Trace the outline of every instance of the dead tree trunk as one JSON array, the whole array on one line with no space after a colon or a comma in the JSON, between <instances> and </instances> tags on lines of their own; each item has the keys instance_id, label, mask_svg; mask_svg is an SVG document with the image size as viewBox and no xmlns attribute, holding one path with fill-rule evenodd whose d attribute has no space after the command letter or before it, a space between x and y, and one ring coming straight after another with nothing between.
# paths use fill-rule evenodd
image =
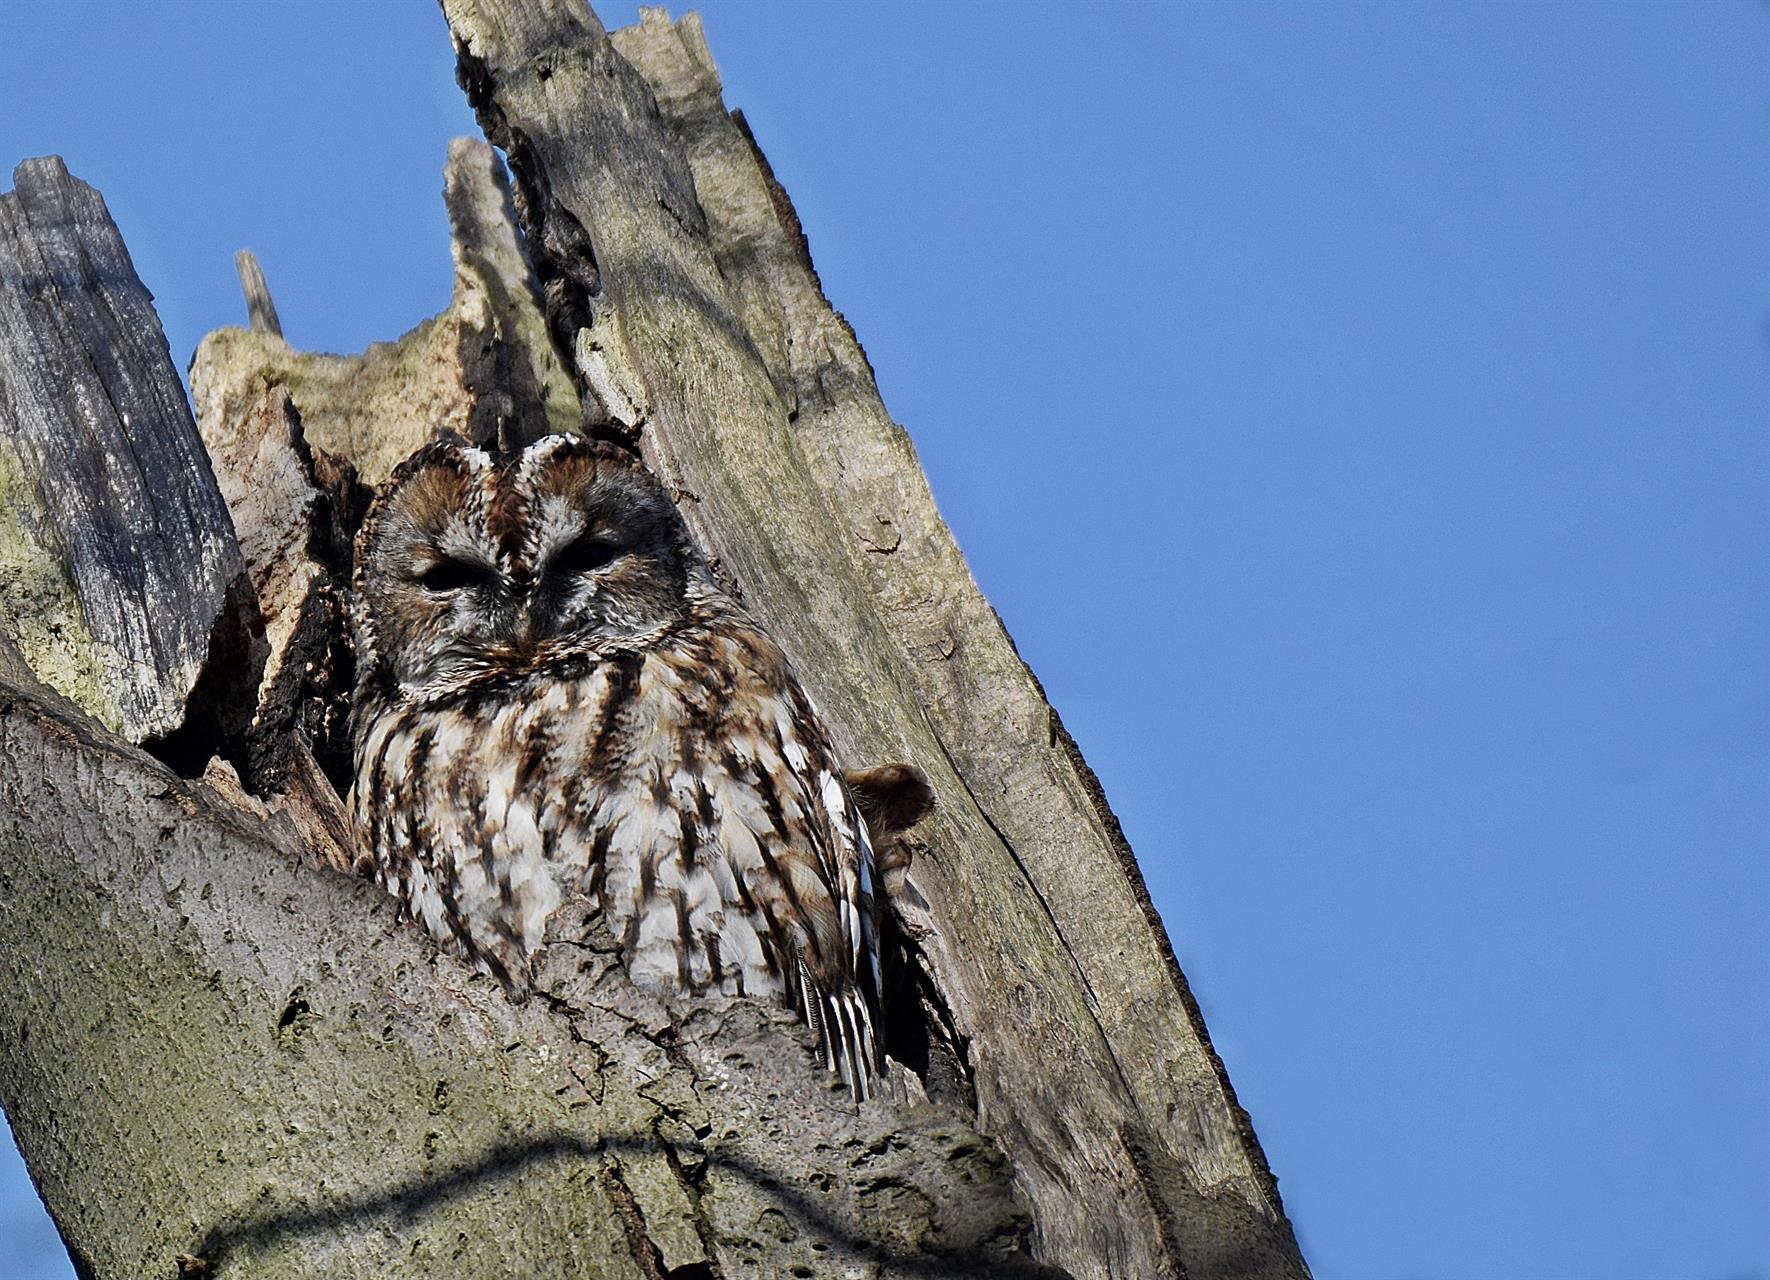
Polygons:
<instances>
[{"instance_id":1,"label":"dead tree trunk","mask_svg":"<svg viewBox=\"0 0 1770 1280\"><path fill-rule=\"evenodd\" d=\"M697 22L652 15L611 39L578 0L444 0L466 90L515 177L514 202L488 147L456 143L444 189L455 231L456 296L444 314L358 357L308 356L286 346L263 274L241 257L254 327L211 334L191 370L204 458L149 305L96 193L35 161L0 202L0 533L18 532L0 566L0 1102L83 1275L530 1275L600 1277L840 1275L1306 1276L1271 1180L1098 786L977 589L932 502L906 434L887 417L856 338L823 297L793 210L739 116L728 114ZM930 774L942 804L916 851L924 907L904 908L909 990L896 1037L903 1097L855 1108L830 1088L789 1015L739 1000L672 1009L629 985L606 944L555 943L535 999L519 1007L394 920L390 899L347 874L352 842L338 806L350 657L341 629L351 533L369 485L438 428L484 438L505 421L632 441L671 486L720 571L791 653L853 765L910 759ZM113 626L119 596L155 625ZM596 922L576 919L560 936L597 938Z\"/></svg>"}]
</instances>

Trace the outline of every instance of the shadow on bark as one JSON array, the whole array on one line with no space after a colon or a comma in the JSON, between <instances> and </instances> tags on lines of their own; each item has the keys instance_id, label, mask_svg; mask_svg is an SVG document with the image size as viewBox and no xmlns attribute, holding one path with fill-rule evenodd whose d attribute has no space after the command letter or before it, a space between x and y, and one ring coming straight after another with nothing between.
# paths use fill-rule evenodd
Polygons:
<instances>
[{"instance_id":1,"label":"shadow on bark","mask_svg":"<svg viewBox=\"0 0 1770 1280\"><path fill-rule=\"evenodd\" d=\"M625 1189L618 1153L655 1155L667 1146L652 1137L613 1135L594 1141L571 1134L555 1134L495 1145L478 1157L428 1177L411 1179L379 1191L322 1205L290 1206L270 1212L244 1216L212 1227L188 1255L187 1275L217 1275L232 1256L309 1234L331 1232L340 1226L363 1231L388 1217L405 1224L535 1165L573 1159L595 1167L600 1180L614 1183L617 1201ZM976 1277L980 1280L1066 1280L1067 1272L1027 1260L1002 1261L981 1248L911 1252L853 1233L811 1198L795 1190L755 1162L721 1153L703 1152L707 1163L765 1193L772 1202L789 1206L808 1231L838 1243L845 1251L864 1253L896 1275L927 1277ZM636 1261L656 1263L655 1253L648 1259L645 1240L635 1240Z\"/></svg>"}]
</instances>

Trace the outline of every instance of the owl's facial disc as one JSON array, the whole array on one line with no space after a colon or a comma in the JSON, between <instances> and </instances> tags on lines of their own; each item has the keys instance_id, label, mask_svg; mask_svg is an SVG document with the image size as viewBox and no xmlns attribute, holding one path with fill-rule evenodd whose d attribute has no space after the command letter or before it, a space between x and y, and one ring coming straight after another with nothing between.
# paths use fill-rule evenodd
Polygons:
<instances>
[{"instance_id":1,"label":"owl's facial disc","mask_svg":"<svg viewBox=\"0 0 1770 1280\"><path fill-rule=\"evenodd\" d=\"M479 673L508 668L534 670L594 649L606 640L639 635L679 616L686 607L688 581L700 563L676 509L656 480L637 464L603 446L557 435L538 442L513 459L454 443L437 442L402 464L370 513L359 544L355 611L364 655L404 687L434 687Z\"/></svg>"}]
</instances>

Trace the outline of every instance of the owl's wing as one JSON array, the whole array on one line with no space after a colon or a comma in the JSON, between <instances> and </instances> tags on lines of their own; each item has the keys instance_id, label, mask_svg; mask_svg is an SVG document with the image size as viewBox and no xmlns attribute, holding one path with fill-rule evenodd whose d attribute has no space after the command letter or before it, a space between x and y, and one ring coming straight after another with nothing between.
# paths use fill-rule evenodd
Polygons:
<instances>
[{"instance_id":1,"label":"owl's wing","mask_svg":"<svg viewBox=\"0 0 1770 1280\"><path fill-rule=\"evenodd\" d=\"M829 1068L843 1073L852 1092L864 1099L870 1091L870 1077L880 1064L872 1018L882 992L879 956L875 857L864 820L843 782L826 732L809 698L794 684L796 709L778 727L785 756L803 753L807 767L791 771L802 784L802 804L817 817L809 824L816 834L810 843L826 882L832 885L836 913L834 946L839 949L839 962L824 967L825 983L801 960L801 998L808 1022L820 1031Z\"/></svg>"},{"instance_id":2,"label":"owl's wing","mask_svg":"<svg viewBox=\"0 0 1770 1280\"><path fill-rule=\"evenodd\" d=\"M864 823L843 782L827 732L772 641L740 628L689 649L654 651L634 674L624 758L594 802L591 885L622 938L629 970L640 983L664 989L778 995L793 1005L822 1038L824 1059L858 1097L870 1096L879 1061L874 1025L879 979L874 860Z\"/></svg>"},{"instance_id":3,"label":"owl's wing","mask_svg":"<svg viewBox=\"0 0 1770 1280\"><path fill-rule=\"evenodd\" d=\"M881 1060L873 1030L873 1010L881 994L873 846L859 812L845 787L826 732L811 701L795 683L785 696L774 727L796 806L805 814L805 837L779 854L785 860L816 860L816 879L826 886L834 920L817 909L806 913L815 930L798 958L798 996L805 1018L823 1038L823 1058L832 1072L842 1076L857 1099L869 1096Z\"/></svg>"},{"instance_id":4,"label":"owl's wing","mask_svg":"<svg viewBox=\"0 0 1770 1280\"><path fill-rule=\"evenodd\" d=\"M875 860L865 824L844 783L827 732L808 697L789 674L735 718L723 740L727 750L709 796L717 858L729 868L734 891L722 937L729 938L753 927L782 977L784 989L822 1040L824 1060L859 1099L870 1096L880 1061L873 1022L880 991Z\"/></svg>"}]
</instances>

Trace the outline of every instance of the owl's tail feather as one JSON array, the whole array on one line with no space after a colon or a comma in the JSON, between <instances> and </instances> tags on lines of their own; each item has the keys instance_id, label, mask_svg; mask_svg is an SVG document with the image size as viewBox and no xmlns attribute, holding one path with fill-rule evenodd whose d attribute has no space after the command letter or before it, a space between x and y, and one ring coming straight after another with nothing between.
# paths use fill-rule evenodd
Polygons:
<instances>
[{"instance_id":1,"label":"owl's tail feather","mask_svg":"<svg viewBox=\"0 0 1770 1280\"><path fill-rule=\"evenodd\" d=\"M852 987L826 998L830 1014L827 1022L833 1026L836 1035L824 1037L830 1049L827 1055L832 1073L840 1074L857 1101L865 1101L876 1093L878 1062L870 1013L860 992Z\"/></svg>"},{"instance_id":2,"label":"owl's tail feather","mask_svg":"<svg viewBox=\"0 0 1770 1280\"><path fill-rule=\"evenodd\" d=\"M806 1022L819 1036L822 1045L827 1047L829 1040L822 1009L822 996L820 990L812 979L809 971L802 959L798 963L798 980L797 984L802 1014Z\"/></svg>"},{"instance_id":3,"label":"owl's tail feather","mask_svg":"<svg viewBox=\"0 0 1770 1280\"><path fill-rule=\"evenodd\" d=\"M856 1101L865 1101L875 1095L879 1066L876 1042L870 1011L861 992L853 987L827 995L822 992L801 961L799 977L800 996L806 1022L817 1034L821 1043L820 1053L831 1075L840 1077Z\"/></svg>"}]
</instances>

